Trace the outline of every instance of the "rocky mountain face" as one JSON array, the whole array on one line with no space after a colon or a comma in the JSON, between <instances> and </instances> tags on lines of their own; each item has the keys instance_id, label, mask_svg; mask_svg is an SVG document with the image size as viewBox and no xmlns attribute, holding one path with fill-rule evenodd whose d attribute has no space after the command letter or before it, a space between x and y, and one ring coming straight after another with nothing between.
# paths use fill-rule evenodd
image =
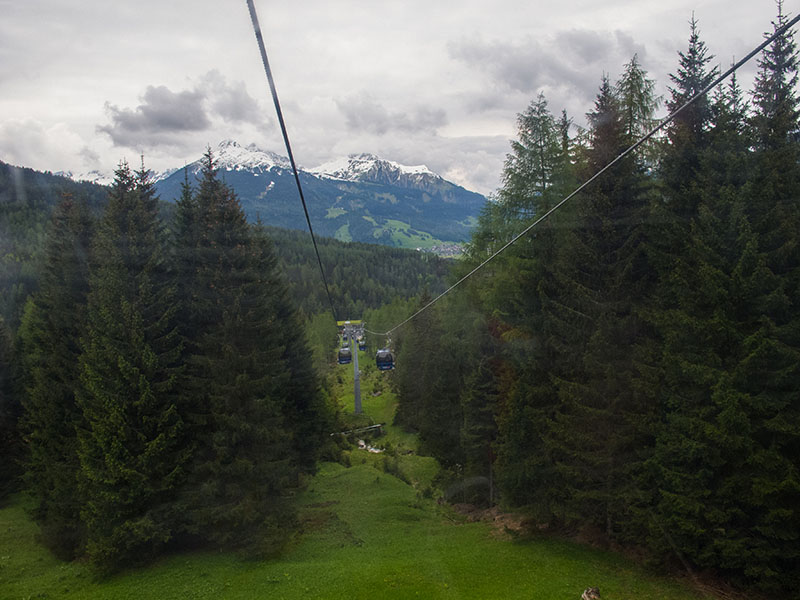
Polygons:
<instances>
[{"instance_id":1,"label":"rocky mountain face","mask_svg":"<svg viewBox=\"0 0 800 600\"><path fill-rule=\"evenodd\" d=\"M308 170L300 170L300 178L315 233L347 241L362 241L396 246L429 248L441 242L458 242L466 240L486 200L483 196L449 182L423 166L408 166L367 154L358 154ZM233 141L225 141L212 151L222 179L235 190L248 217L271 225L293 229L306 229L305 219L289 161L285 157L251 146L243 147ZM173 201L178 199L185 169L174 169L156 176L156 187L162 200ZM199 159L186 167L190 183L197 181L202 164Z\"/></svg>"}]
</instances>

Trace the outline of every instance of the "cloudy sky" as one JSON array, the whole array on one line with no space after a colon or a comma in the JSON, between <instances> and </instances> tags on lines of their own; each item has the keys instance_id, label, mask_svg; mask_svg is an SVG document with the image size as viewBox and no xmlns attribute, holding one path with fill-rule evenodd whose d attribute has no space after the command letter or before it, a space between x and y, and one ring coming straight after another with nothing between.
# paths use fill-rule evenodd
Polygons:
<instances>
[{"instance_id":1,"label":"cloudy sky","mask_svg":"<svg viewBox=\"0 0 800 600\"><path fill-rule=\"evenodd\" d=\"M777 14L774 0L564 0L557 2L538 0L304 0L300 2L255 1L295 156L300 165L310 167L355 152L369 152L409 165L423 164L463 186L488 195L498 187L503 161L516 131L516 116L542 90L555 114L563 108L580 124L592 104L603 72L615 80L635 52L663 95L688 39L688 22L694 11L704 40L724 68L759 44ZM110 171L123 158L134 163L143 152L147 166L158 171L198 159L206 147L228 138L285 154L245 0L0 0L0 160L41 170ZM748 88L756 69L755 60L741 71L740 81ZM797 14L799 0L785 1L784 13Z\"/></svg>"}]
</instances>

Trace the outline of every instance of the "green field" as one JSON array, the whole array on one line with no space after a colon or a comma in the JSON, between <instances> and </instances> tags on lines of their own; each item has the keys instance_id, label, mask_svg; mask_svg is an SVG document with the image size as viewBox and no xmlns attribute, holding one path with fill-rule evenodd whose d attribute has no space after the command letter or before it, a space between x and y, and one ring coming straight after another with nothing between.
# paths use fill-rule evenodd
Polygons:
<instances>
[{"instance_id":1,"label":"green field","mask_svg":"<svg viewBox=\"0 0 800 600\"><path fill-rule=\"evenodd\" d=\"M412 229L410 225L404 222L396 220L388 219L383 226L384 230L388 231L391 236L392 241L396 246L406 248L420 248L427 249L435 245L443 243L442 241L432 236L428 233Z\"/></svg>"},{"instance_id":2,"label":"green field","mask_svg":"<svg viewBox=\"0 0 800 600\"><path fill-rule=\"evenodd\" d=\"M346 210L338 207L327 208L327 212L325 218L328 219L332 219L345 214L348 212Z\"/></svg>"},{"instance_id":3,"label":"green field","mask_svg":"<svg viewBox=\"0 0 800 600\"><path fill-rule=\"evenodd\" d=\"M422 494L437 470L433 459L405 453L415 448L415 437L389 426L386 436L372 440L373 445L387 445L398 452L397 470L411 485L383 470L391 452L377 454L353 448L346 455L350 466L324 462L300 499L301 531L278 560L248 562L228 554L209 551L168 556L146 569L123 573L103 581L96 581L87 564L59 562L35 543L36 527L25 514L26 499L20 495L0 511L0 600L75 598L132 599L301 599L316 598L377 600L417 598L577 600L586 586L599 586L603 600L686 600L704 598L681 582L655 576L618 555L548 538L516 539L506 528L490 522L466 522L465 518ZM364 416L352 415L352 366L339 366L334 375L345 419L354 422L390 422L396 401L385 384L387 375L376 372L366 353L361 353Z\"/></svg>"},{"instance_id":4,"label":"green field","mask_svg":"<svg viewBox=\"0 0 800 600\"><path fill-rule=\"evenodd\" d=\"M340 226L334 234L334 238L340 241L344 242L348 242L352 241L352 237L349 231L349 223L345 223L344 225Z\"/></svg>"}]
</instances>

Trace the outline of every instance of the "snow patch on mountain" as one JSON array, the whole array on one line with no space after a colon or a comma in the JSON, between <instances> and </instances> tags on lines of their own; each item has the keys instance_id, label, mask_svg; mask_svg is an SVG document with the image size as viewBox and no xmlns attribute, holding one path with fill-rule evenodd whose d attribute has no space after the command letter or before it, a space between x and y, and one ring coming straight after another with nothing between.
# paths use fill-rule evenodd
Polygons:
<instances>
[{"instance_id":1,"label":"snow patch on mountain","mask_svg":"<svg viewBox=\"0 0 800 600\"><path fill-rule=\"evenodd\" d=\"M285 169L292 168L289 159L270 151L263 150L254 144L243 147L231 139L220 142L213 154L220 170L245 170L255 172L261 172L276 168Z\"/></svg>"},{"instance_id":2,"label":"snow patch on mountain","mask_svg":"<svg viewBox=\"0 0 800 600\"><path fill-rule=\"evenodd\" d=\"M110 175L96 170L80 173L74 173L71 171L59 171L53 174L65 177L77 182L88 182L100 185L108 186L112 184L114 180L114 174Z\"/></svg>"},{"instance_id":3,"label":"snow patch on mountain","mask_svg":"<svg viewBox=\"0 0 800 600\"><path fill-rule=\"evenodd\" d=\"M262 173L275 169L291 169L291 164L288 158L260 148L253 143L242 147L238 142L231 140L224 140L218 144L216 148L212 149L212 156L219 171L248 171L257 176ZM173 168L162 172L153 174L151 180L154 184L165 179L184 168ZM201 158L186 166L190 174L198 174L202 169L205 160Z\"/></svg>"},{"instance_id":4,"label":"snow patch on mountain","mask_svg":"<svg viewBox=\"0 0 800 600\"><path fill-rule=\"evenodd\" d=\"M361 154L351 154L347 157L327 162L308 171L322 177L347 181L378 181L383 182L387 180L410 178L414 179L429 178L442 179L425 165L408 166L392 161L381 159L373 154L363 153Z\"/></svg>"},{"instance_id":5,"label":"snow patch on mountain","mask_svg":"<svg viewBox=\"0 0 800 600\"><path fill-rule=\"evenodd\" d=\"M373 154L361 153L327 162L315 168L301 170L319 178L345 182L359 182L394 185L425 190L430 189L442 189L442 185L453 186L425 165L408 166L394 161L382 159ZM212 149L212 155L219 171L246 171L256 175L291 169L291 164L288 158L267 150L263 150L254 144L243 146L233 140L224 140ZM151 172L151 182L156 183L166 179L185 168L193 176L202 170L204 159L199 159L184 167L172 168L162 172ZM113 174L104 174L97 171L93 171L83 174L59 173L77 181L89 181L109 186L114 180Z\"/></svg>"}]
</instances>

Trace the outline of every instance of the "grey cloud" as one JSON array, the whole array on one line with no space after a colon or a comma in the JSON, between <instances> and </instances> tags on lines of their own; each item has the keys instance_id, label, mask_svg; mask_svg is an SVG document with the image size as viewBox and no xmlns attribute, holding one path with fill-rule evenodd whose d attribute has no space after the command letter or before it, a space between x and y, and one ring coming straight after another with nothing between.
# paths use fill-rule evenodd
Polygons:
<instances>
[{"instance_id":1,"label":"grey cloud","mask_svg":"<svg viewBox=\"0 0 800 600\"><path fill-rule=\"evenodd\" d=\"M614 38L607 34L594 31L578 30L568 30L570 31L559 32L555 37L555 44L559 47L588 64L596 62L598 57L610 54L614 49Z\"/></svg>"},{"instance_id":2,"label":"grey cloud","mask_svg":"<svg viewBox=\"0 0 800 600\"><path fill-rule=\"evenodd\" d=\"M394 116L397 128L408 132L423 131L434 131L440 127L447 124L447 118L444 109L425 107L416 107L411 114L400 113Z\"/></svg>"},{"instance_id":3,"label":"grey cloud","mask_svg":"<svg viewBox=\"0 0 800 600\"><path fill-rule=\"evenodd\" d=\"M616 31L615 36L618 46L628 57L632 57L633 54L638 54L640 59L644 59L646 56L646 49L644 45L636 42L632 36L622 31Z\"/></svg>"},{"instance_id":4,"label":"grey cloud","mask_svg":"<svg viewBox=\"0 0 800 600\"><path fill-rule=\"evenodd\" d=\"M451 42L448 46L450 56L480 70L487 72L498 82L511 89L527 92L537 88L537 81L541 80L543 63L541 59L542 49L536 40L529 39L523 44L515 44L504 42L485 42L481 40L463 40L459 42Z\"/></svg>"},{"instance_id":5,"label":"grey cloud","mask_svg":"<svg viewBox=\"0 0 800 600\"><path fill-rule=\"evenodd\" d=\"M558 88L579 95L584 101L593 97L603 71L613 65L608 64L609 59L618 61L619 70L636 52L642 60L645 52L643 47L634 43L633 38L621 32L610 32L575 29L558 33L550 39L536 39L529 37L517 42L473 40L462 40L450 43L448 47L451 57L487 74L494 84L509 90L530 95L543 88Z\"/></svg>"},{"instance_id":6,"label":"grey cloud","mask_svg":"<svg viewBox=\"0 0 800 600\"><path fill-rule=\"evenodd\" d=\"M79 154L83 160L85 164L86 164L92 167L99 165L100 157L97 153L87 146L84 146L79 152Z\"/></svg>"},{"instance_id":7,"label":"grey cloud","mask_svg":"<svg viewBox=\"0 0 800 600\"><path fill-rule=\"evenodd\" d=\"M172 134L205 130L211 125L204 106L204 93L197 91L183 91L175 93L164 86L148 86L140 105L133 110L106 103L106 109L112 122L111 125L98 127L98 131L108 134L115 145L135 147L163 142L164 138Z\"/></svg>"},{"instance_id":8,"label":"grey cloud","mask_svg":"<svg viewBox=\"0 0 800 600\"><path fill-rule=\"evenodd\" d=\"M423 131L432 132L447 123L447 117L444 109L432 108L423 106L417 107L410 112L398 112L392 113L368 95L362 95L336 101L337 106L346 118L346 124L349 129L357 131L362 131L378 135L384 135L392 130L407 132L419 132Z\"/></svg>"},{"instance_id":9,"label":"grey cloud","mask_svg":"<svg viewBox=\"0 0 800 600\"><path fill-rule=\"evenodd\" d=\"M216 70L212 70L201 78L198 88L203 90L209 101L211 110L227 121L234 122L258 123L264 120L264 116L261 111L257 102L247 91L243 81L234 82L229 84L223 75Z\"/></svg>"},{"instance_id":10,"label":"grey cloud","mask_svg":"<svg viewBox=\"0 0 800 600\"><path fill-rule=\"evenodd\" d=\"M213 126L215 119L231 123L249 123L261 125L264 120L256 101L247 91L243 81L230 83L218 71L213 70L199 78L194 88L175 92L164 86L148 86L141 99L141 103L135 109L121 108L107 101L105 108L110 120L109 124L98 126L98 131L109 135L114 145L138 148L160 146L182 147L186 143L183 134L207 131Z\"/></svg>"}]
</instances>

